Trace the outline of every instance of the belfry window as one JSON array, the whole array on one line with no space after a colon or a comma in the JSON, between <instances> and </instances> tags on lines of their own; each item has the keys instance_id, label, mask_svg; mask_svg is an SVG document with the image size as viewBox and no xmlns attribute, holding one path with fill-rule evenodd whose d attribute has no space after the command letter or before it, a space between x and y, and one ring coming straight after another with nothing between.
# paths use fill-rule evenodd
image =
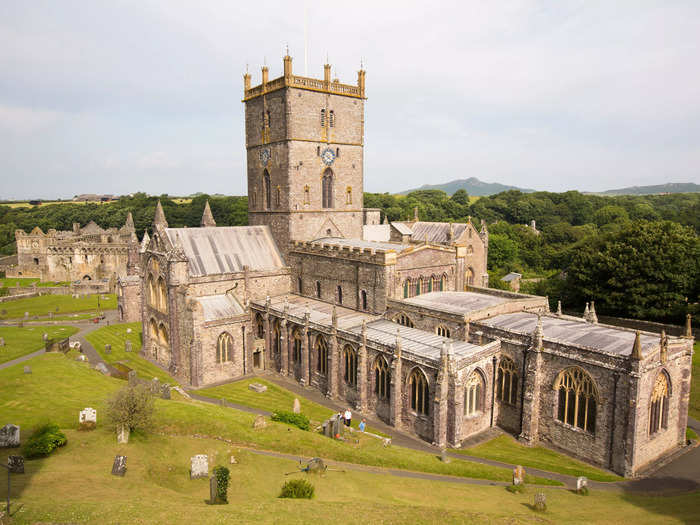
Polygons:
<instances>
[{"instance_id":1,"label":"belfry window","mask_svg":"<svg viewBox=\"0 0 700 525\"><path fill-rule=\"evenodd\" d=\"M346 204L348 205L352 204L352 189L349 185L346 189Z\"/></svg>"},{"instance_id":2,"label":"belfry window","mask_svg":"<svg viewBox=\"0 0 700 525\"><path fill-rule=\"evenodd\" d=\"M329 113L329 127L333 128L335 124L335 121L334 110L330 110Z\"/></svg>"},{"instance_id":3,"label":"belfry window","mask_svg":"<svg viewBox=\"0 0 700 525\"><path fill-rule=\"evenodd\" d=\"M263 177L264 204L264 208L269 210L271 207L271 183L269 171L265 170Z\"/></svg>"},{"instance_id":4,"label":"belfry window","mask_svg":"<svg viewBox=\"0 0 700 525\"><path fill-rule=\"evenodd\" d=\"M555 385L555 389L558 393L558 410L557 419L562 422L589 432L595 432L595 428L597 404L597 390L589 374L579 367L572 367L561 372Z\"/></svg>"},{"instance_id":5,"label":"belfry window","mask_svg":"<svg viewBox=\"0 0 700 525\"><path fill-rule=\"evenodd\" d=\"M325 127L326 119L326 111L325 109L321 109L320 114L320 123L321 127Z\"/></svg>"},{"instance_id":6,"label":"belfry window","mask_svg":"<svg viewBox=\"0 0 700 525\"><path fill-rule=\"evenodd\" d=\"M317 298L321 298L321 283L320 281L316 281L316 294Z\"/></svg>"}]
</instances>

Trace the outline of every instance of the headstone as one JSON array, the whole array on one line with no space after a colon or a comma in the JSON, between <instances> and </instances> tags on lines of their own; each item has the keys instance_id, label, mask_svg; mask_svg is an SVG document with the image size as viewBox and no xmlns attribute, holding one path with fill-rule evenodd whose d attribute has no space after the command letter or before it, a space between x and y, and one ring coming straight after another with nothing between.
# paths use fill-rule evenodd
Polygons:
<instances>
[{"instance_id":1,"label":"headstone","mask_svg":"<svg viewBox=\"0 0 700 525\"><path fill-rule=\"evenodd\" d=\"M126 333L128 334L132 333L132 329L131 328L127 328Z\"/></svg>"},{"instance_id":2,"label":"headstone","mask_svg":"<svg viewBox=\"0 0 700 525\"><path fill-rule=\"evenodd\" d=\"M16 425L11 424L7 424L2 428L0 430L0 448L12 448L20 446L20 427Z\"/></svg>"},{"instance_id":3,"label":"headstone","mask_svg":"<svg viewBox=\"0 0 700 525\"><path fill-rule=\"evenodd\" d=\"M519 465L513 469L513 485L518 486L516 485L521 485L524 483L525 471L523 467Z\"/></svg>"},{"instance_id":4,"label":"headstone","mask_svg":"<svg viewBox=\"0 0 700 525\"><path fill-rule=\"evenodd\" d=\"M29 318L29 312L25 312L24 315L25 319L28 318Z\"/></svg>"},{"instance_id":5,"label":"headstone","mask_svg":"<svg viewBox=\"0 0 700 525\"><path fill-rule=\"evenodd\" d=\"M59 312L59 308L58 305L55 309L55 312Z\"/></svg>"},{"instance_id":6,"label":"headstone","mask_svg":"<svg viewBox=\"0 0 700 525\"><path fill-rule=\"evenodd\" d=\"M204 454L200 454L191 457L191 464L190 477L191 479L206 478L208 475L208 456Z\"/></svg>"},{"instance_id":7,"label":"headstone","mask_svg":"<svg viewBox=\"0 0 700 525\"><path fill-rule=\"evenodd\" d=\"M322 423L322 431L323 435L327 437L331 437L330 433L331 425L329 420L327 420Z\"/></svg>"},{"instance_id":8,"label":"headstone","mask_svg":"<svg viewBox=\"0 0 700 525\"><path fill-rule=\"evenodd\" d=\"M160 397L167 400L171 399L170 385L166 384L162 384L161 387Z\"/></svg>"},{"instance_id":9,"label":"headstone","mask_svg":"<svg viewBox=\"0 0 700 525\"><path fill-rule=\"evenodd\" d=\"M218 482L216 476L211 476L210 481L210 503L212 504L217 503L218 499Z\"/></svg>"},{"instance_id":10,"label":"headstone","mask_svg":"<svg viewBox=\"0 0 700 525\"><path fill-rule=\"evenodd\" d=\"M86 355L82 354L75 359L78 361L84 362L87 361Z\"/></svg>"},{"instance_id":11,"label":"headstone","mask_svg":"<svg viewBox=\"0 0 700 525\"><path fill-rule=\"evenodd\" d=\"M8 468L11 473L25 473L24 466L24 457L19 455L9 455L8 458Z\"/></svg>"},{"instance_id":12,"label":"headstone","mask_svg":"<svg viewBox=\"0 0 700 525\"><path fill-rule=\"evenodd\" d=\"M96 410L89 407L79 412L79 430L92 430L96 428Z\"/></svg>"},{"instance_id":13,"label":"headstone","mask_svg":"<svg viewBox=\"0 0 700 525\"><path fill-rule=\"evenodd\" d=\"M112 475L124 477L126 470L126 465L127 457L118 455L115 457L112 469Z\"/></svg>"},{"instance_id":14,"label":"headstone","mask_svg":"<svg viewBox=\"0 0 700 525\"><path fill-rule=\"evenodd\" d=\"M48 335L49 334L45 333L42 336L44 342L48 341Z\"/></svg>"},{"instance_id":15,"label":"headstone","mask_svg":"<svg viewBox=\"0 0 700 525\"><path fill-rule=\"evenodd\" d=\"M446 450L446 449L443 448L441 451L441 461L444 463L450 463L450 458Z\"/></svg>"},{"instance_id":16,"label":"headstone","mask_svg":"<svg viewBox=\"0 0 700 525\"><path fill-rule=\"evenodd\" d=\"M254 420L253 427L255 429L265 428L266 426L266 421L264 416L262 415L257 415Z\"/></svg>"},{"instance_id":17,"label":"headstone","mask_svg":"<svg viewBox=\"0 0 700 525\"><path fill-rule=\"evenodd\" d=\"M48 317L49 315L49 319L53 319L53 312L49 312Z\"/></svg>"},{"instance_id":18,"label":"headstone","mask_svg":"<svg viewBox=\"0 0 700 525\"><path fill-rule=\"evenodd\" d=\"M343 420L340 416L336 415L331 419L332 425L332 437L337 438L343 437L344 430L344 426Z\"/></svg>"},{"instance_id":19,"label":"headstone","mask_svg":"<svg viewBox=\"0 0 700 525\"><path fill-rule=\"evenodd\" d=\"M24 374L30 374L32 373L31 368L30 366L24 366Z\"/></svg>"},{"instance_id":20,"label":"headstone","mask_svg":"<svg viewBox=\"0 0 700 525\"><path fill-rule=\"evenodd\" d=\"M235 457L234 456L230 456L230 464L237 464L237 461Z\"/></svg>"},{"instance_id":21,"label":"headstone","mask_svg":"<svg viewBox=\"0 0 700 525\"><path fill-rule=\"evenodd\" d=\"M132 350L132 344L130 340L127 340L125 343L125 352L131 352Z\"/></svg>"},{"instance_id":22,"label":"headstone","mask_svg":"<svg viewBox=\"0 0 700 525\"><path fill-rule=\"evenodd\" d=\"M154 394L159 394L161 389L160 383L158 379L154 377L151 382L151 392Z\"/></svg>"},{"instance_id":23,"label":"headstone","mask_svg":"<svg viewBox=\"0 0 700 525\"><path fill-rule=\"evenodd\" d=\"M534 499L534 506L535 510L540 511L542 511L541 512L546 510L546 496L543 492L539 492L535 494Z\"/></svg>"},{"instance_id":24,"label":"headstone","mask_svg":"<svg viewBox=\"0 0 700 525\"><path fill-rule=\"evenodd\" d=\"M298 414L302 413L301 412L301 407L300 402L298 398L294 398L293 407L293 413Z\"/></svg>"},{"instance_id":25,"label":"headstone","mask_svg":"<svg viewBox=\"0 0 700 525\"><path fill-rule=\"evenodd\" d=\"M119 425L117 428L117 440L118 444L127 444L129 440L129 436L130 432L127 425Z\"/></svg>"},{"instance_id":26,"label":"headstone","mask_svg":"<svg viewBox=\"0 0 700 525\"><path fill-rule=\"evenodd\" d=\"M129 386L136 386L138 383L138 379L136 371L132 370L128 372L128 382Z\"/></svg>"},{"instance_id":27,"label":"headstone","mask_svg":"<svg viewBox=\"0 0 700 525\"><path fill-rule=\"evenodd\" d=\"M0 337L0 347L5 346L5 342L3 337Z\"/></svg>"},{"instance_id":28,"label":"headstone","mask_svg":"<svg viewBox=\"0 0 700 525\"><path fill-rule=\"evenodd\" d=\"M111 344L105 344L105 354L111 354Z\"/></svg>"},{"instance_id":29,"label":"headstone","mask_svg":"<svg viewBox=\"0 0 700 525\"><path fill-rule=\"evenodd\" d=\"M583 476L581 476L577 478L577 480L576 489L579 493L583 491L588 489L588 481L587 477Z\"/></svg>"},{"instance_id":30,"label":"headstone","mask_svg":"<svg viewBox=\"0 0 700 525\"><path fill-rule=\"evenodd\" d=\"M109 375L109 371L105 363L101 362L95 366L96 370L100 371L101 373L105 375Z\"/></svg>"},{"instance_id":31,"label":"headstone","mask_svg":"<svg viewBox=\"0 0 700 525\"><path fill-rule=\"evenodd\" d=\"M263 393L267 391L267 386L263 385L259 383L252 383L248 385L249 390L251 390L258 393Z\"/></svg>"}]
</instances>

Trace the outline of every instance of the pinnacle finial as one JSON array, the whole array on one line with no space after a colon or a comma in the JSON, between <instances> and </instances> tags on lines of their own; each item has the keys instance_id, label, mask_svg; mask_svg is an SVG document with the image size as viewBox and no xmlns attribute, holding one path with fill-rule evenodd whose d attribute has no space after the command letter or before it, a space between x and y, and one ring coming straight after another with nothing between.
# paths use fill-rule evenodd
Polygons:
<instances>
[{"instance_id":1,"label":"pinnacle finial","mask_svg":"<svg viewBox=\"0 0 700 525\"><path fill-rule=\"evenodd\" d=\"M129 211L126 218L125 225L127 228L132 230L135 228L133 218L131 211Z\"/></svg>"},{"instance_id":2,"label":"pinnacle finial","mask_svg":"<svg viewBox=\"0 0 700 525\"><path fill-rule=\"evenodd\" d=\"M207 200L204 208L202 218L200 223L200 227L215 227L216 223L211 210L210 205L208 200Z\"/></svg>"},{"instance_id":3,"label":"pinnacle finial","mask_svg":"<svg viewBox=\"0 0 700 525\"><path fill-rule=\"evenodd\" d=\"M693 337L691 322L692 322L692 318L691 314L688 313L686 316L685 332L684 337L691 338Z\"/></svg>"},{"instance_id":4,"label":"pinnacle finial","mask_svg":"<svg viewBox=\"0 0 700 525\"><path fill-rule=\"evenodd\" d=\"M537 315L537 323L534 331L532 335L533 342L532 345L537 350L541 349L543 344L543 330L542 317L539 312Z\"/></svg>"},{"instance_id":5,"label":"pinnacle finial","mask_svg":"<svg viewBox=\"0 0 700 525\"><path fill-rule=\"evenodd\" d=\"M562 307L561 300L558 300L557 309L557 315L560 316L562 315Z\"/></svg>"},{"instance_id":6,"label":"pinnacle finial","mask_svg":"<svg viewBox=\"0 0 700 525\"><path fill-rule=\"evenodd\" d=\"M590 303L586 302L584 311L583 315L583 319L587 321L589 320L589 316L590 312L589 308L589 304Z\"/></svg>"},{"instance_id":7,"label":"pinnacle finial","mask_svg":"<svg viewBox=\"0 0 700 525\"><path fill-rule=\"evenodd\" d=\"M636 331L635 336L631 357L636 360L640 360L643 358L642 353L641 340L641 336L640 331Z\"/></svg>"},{"instance_id":8,"label":"pinnacle finial","mask_svg":"<svg viewBox=\"0 0 700 525\"><path fill-rule=\"evenodd\" d=\"M160 200L158 200L155 212L153 224L162 226L166 228L168 227L168 225L164 212L162 205Z\"/></svg>"},{"instance_id":9,"label":"pinnacle finial","mask_svg":"<svg viewBox=\"0 0 700 525\"><path fill-rule=\"evenodd\" d=\"M598 323L598 319L595 310L594 301L591 301L589 315L589 322L596 324Z\"/></svg>"},{"instance_id":10,"label":"pinnacle finial","mask_svg":"<svg viewBox=\"0 0 700 525\"><path fill-rule=\"evenodd\" d=\"M336 328L337 328L338 323L337 308L335 303L334 302L332 309L332 326Z\"/></svg>"}]
</instances>

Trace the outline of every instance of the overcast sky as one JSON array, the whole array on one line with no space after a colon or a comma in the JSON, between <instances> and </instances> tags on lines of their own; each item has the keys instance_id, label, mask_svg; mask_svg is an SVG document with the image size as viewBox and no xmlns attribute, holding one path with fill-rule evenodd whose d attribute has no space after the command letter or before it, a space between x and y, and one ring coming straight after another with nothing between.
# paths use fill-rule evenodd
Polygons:
<instances>
[{"instance_id":1,"label":"overcast sky","mask_svg":"<svg viewBox=\"0 0 700 525\"><path fill-rule=\"evenodd\" d=\"M668 182L700 182L700 2L591 1L321 2L308 0L309 75L320 77L327 55L341 81L353 84L362 59L367 71L365 190L392 191L474 176L482 180L555 191L577 189L589 191ZM281 74L284 49L288 43L296 74L304 74L304 2L141 0L137 1L1 1L0 7L0 198L70 197L78 193L126 193L136 191L181 195L199 192L245 195L242 76L248 63L256 85L265 59L273 79Z\"/></svg>"}]
</instances>

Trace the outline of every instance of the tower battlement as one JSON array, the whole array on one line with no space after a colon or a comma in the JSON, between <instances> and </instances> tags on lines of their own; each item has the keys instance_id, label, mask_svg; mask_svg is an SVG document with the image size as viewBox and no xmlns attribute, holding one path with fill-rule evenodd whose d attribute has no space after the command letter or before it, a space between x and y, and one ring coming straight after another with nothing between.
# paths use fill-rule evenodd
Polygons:
<instances>
[{"instance_id":1,"label":"tower battlement","mask_svg":"<svg viewBox=\"0 0 700 525\"><path fill-rule=\"evenodd\" d=\"M261 70L262 74L261 84L251 87L251 76L248 72L244 74L244 102L270 92L289 87L324 93L365 99L365 71L361 69L357 75L357 85L341 84L338 79L331 80L331 64L324 64L324 79L318 79L294 75L292 71L292 56L286 55L283 59L284 75L272 80L268 80L269 70L267 66L262 66Z\"/></svg>"}]
</instances>

